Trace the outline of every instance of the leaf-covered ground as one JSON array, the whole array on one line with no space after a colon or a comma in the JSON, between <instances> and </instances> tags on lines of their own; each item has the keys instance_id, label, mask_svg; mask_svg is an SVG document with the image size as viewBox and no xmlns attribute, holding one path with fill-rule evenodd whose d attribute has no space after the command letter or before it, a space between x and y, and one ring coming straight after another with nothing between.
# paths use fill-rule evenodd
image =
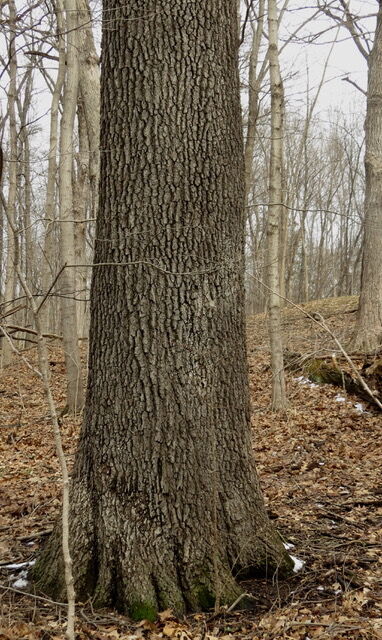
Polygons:
<instances>
[{"instance_id":1,"label":"leaf-covered ground","mask_svg":"<svg viewBox=\"0 0 382 640\"><path fill-rule=\"evenodd\" d=\"M247 582L242 586L251 596L252 609L244 611L217 611L176 620L170 611L163 612L156 623L143 622L137 625L112 611L93 611L89 604L78 606L78 639L123 640L174 638L182 640L239 639L255 640L286 639L382 639L382 465L381 442L382 416L363 403L365 411L361 412L358 398L348 397L340 390L328 385L314 386L295 379L296 374L288 373L289 408L282 416L273 414L269 411L271 378L265 316L257 316L248 322L248 342L255 455L268 509L286 543L294 545L289 552L305 562L302 571L286 581L277 583L258 581ZM22 593L23 569L5 569L5 564L31 561L35 556L41 542L50 530L56 517L60 500L59 475L49 417L38 379L24 361L18 360L0 375L0 640L37 639L60 639L64 637L65 606ZM331 354L336 346L323 330L295 309L287 309L282 316L285 344L293 351L306 354ZM304 306L309 311L319 311L340 340L346 345L355 318L356 298L344 298L314 302ZM57 345L52 345L50 366L55 399L60 408L65 404L63 353ZM62 430L67 457L72 460L79 423L66 416L62 420ZM35 352L30 350L23 354L35 367Z\"/></svg>"}]
</instances>

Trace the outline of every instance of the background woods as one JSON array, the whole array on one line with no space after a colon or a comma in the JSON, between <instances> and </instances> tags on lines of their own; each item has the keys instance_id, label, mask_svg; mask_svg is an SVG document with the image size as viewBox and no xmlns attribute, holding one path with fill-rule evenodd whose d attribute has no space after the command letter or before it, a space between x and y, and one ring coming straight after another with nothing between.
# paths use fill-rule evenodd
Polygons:
<instances>
[{"instance_id":1,"label":"background woods","mask_svg":"<svg viewBox=\"0 0 382 640\"><path fill-rule=\"evenodd\" d=\"M103 638L207 640L214 638L332 637L374 639L382 632L379 554L380 484L376 474L382 385L381 62L382 4L373 0L318 0L303 8L298 0L219 0L118 2L114 0L4 0L0 4L0 449L5 458L0 470L0 553L0 604L11 622L0 626L0 639L39 638L55 619L26 614L22 607L37 587L49 606L65 607L66 639ZM195 617L183 624L183 614L214 609L210 617ZM263 497L252 459L253 448L263 480ZM57 521L59 487L63 497L62 517ZM23 481L27 467L32 475L32 489ZM253 608L252 614L238 614L237 606ZM97 618L96 608L104 607L106 618ZM51 424L55 453L48 444ZM43 514L38 528L35 512ZM289 553L296 545L299 558Z\"/></svg>"},{"instance_id":2,"label":"background woods","mask_svg":"<svg viewBox=\"0 0 382 640\"><path fill-rule=\"evenodd\" d=\"M95 43L99 38L100 5L47 3L43 6L2 4L2 96L1 133L4 161L2 185L1 269L2 313L6 317L5 328L16 344L33 339L15 327L32 328L13 265L18 251L20 264L34 294L45 298L40 310L46 332L62 334L67 356L68 382L68 405L71 411L82 406L81 375L76 343L87 336L90 271L86 266L92 260L95 212L97 207L99 160L99 62ZM332 76L337 46L332 47L329 67L313 72L302 64L297 71L293 59L301 54L295 48L318 47L313 21L319 10L346 31L350 23L342 3L318 3L316 11L299 12L292 3L278 4L281 74L285 76L284 147L282 166L282 207L278 235L278 265L281 294L294 301L360 293L365 211L364 129L362 112L367 101L355 87L353 97L349 94L349 105L329 100L343 88L352 71ZM258 280L266 284L268 203L271 126L271 107L268 70L267 3L250 2L242 4L240 63L242 86L245 146L247 226L247 313L258 313L266 308L268 295ZM371 55L370 35L366 49L358 35L355 39L354 56L377 56L377 45ZM357 6L352 16L352 29L365 30ZM3 340L2 358L5 365L11 357L11 346ZM368 131L377 126L378 117L369 110ZM373 270L376 259L365 260L364 271ZM326 22L326 41L335 36ZM11 234L9 222L15 221L17 235ZM368 227L372 229L380 224L373 218ZM368 138L378 140L375 128ZM299 91L292 90L297 75ZM371 81L371 91L378 82L377 77ZM375 273L364 277L370 281L377 277ZM370 16L366 25L370 29Z\"/></svg>"}]
</instances>

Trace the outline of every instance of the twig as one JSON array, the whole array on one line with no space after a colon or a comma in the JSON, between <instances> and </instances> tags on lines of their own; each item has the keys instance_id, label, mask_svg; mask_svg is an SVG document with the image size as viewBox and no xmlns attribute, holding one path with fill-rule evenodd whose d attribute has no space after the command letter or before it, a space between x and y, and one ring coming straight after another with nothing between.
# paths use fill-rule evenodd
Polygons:
<instances>
[{"instance_id":1,"label":"twig","mask_svg":"<svg viewBox=\"0 0 382 640\"><path fill-rule=\"evenodd\" d=\"M42 330L39 315L39 308L36 303L33 295L21 271L19 262L15 260L14 267L21 286L30 305L37 333L37 349L39 370L34 370L41 379L51 418L56 451L60 466L62 479L62 493L63 501L61 521L62 525L62 547L64 566L64 572L68 603L66 635L69 640L74 640L75 604L75 593L71 554L69 544L69 474L65 455L63 447L58 415L50 384L50 376L47 345ZM13 234L17 234L13 221L6 212L8 223ZM7 335L7 339L12 343L11 339Z\"/></svg>"},{"instance_id":2,"label":"twig","mask_svg":"<svg viewBox=\"0 0 382 640\"><path fill-rule=\"evenodd\" d=\"M23 332L28 333L33 335L37 335L37 331L34 330L28 327L24 327L17 325L10 324L9 324L4 325L4 326L6 330L12 329L12 333L8 331L12 336L14 332ZM48 338L62 340L62 336L61 336L57 334L43 333L42 335L44 338ZM0 329L2 330L2 328L0 325Z\"/></svg>"},{"instance_id":3,"label":"twig","mask_svg":"<svg viewBox=\"0 0 382 640\"><path fill-rule=\"evenodd\" d=\"M35 374L41 379L42 377L41 373L31 365L29 361L20 352L15 346L13 342L4 325L0 325L0 330L10 346L11 350L17 355L18 355L27 367Z\"/></svg>"},{"instance_id":4,"label":"twig","mask_svg":"<svg viewBox=\"0 0 382 640\"><path fill-rule=\"evenodd\" d=\"M329 628L339 628L349 630L359 630L363 627L357 626L352 626L344 624L334 622L330 623L306 621L307 622L290 622L287 627L284 631L291 627L296 627L311 626Z\"/></svg>"},{"instance_id":5,"label":"twig","mask_svg":"<svg viewBox=\"0 0 382 640\"><path fill-rule=\"evenodd\" d=\"M242 599L246 598L250 598L256 600L256 598L252 595L248 593L242 593L230 606L226 611L228 613L229 613L240 603Z\"/></svg>"},{"instance_id":6,"label":"twig","mask_svg":"<svg viewBox=\"0 0 382 640\"><path fill-rule=\"evenodd\" d=\"M57 273L52 282L49 288L45 294L42 300L38 306L36 310L37 315L38 314L40 310L59 278L66 266L66 262L60 269Z\"/></svg>"},{"instance_id":7,"label":"twig","mask_svg":"<svg viewBox=\"0 0 382 640\"><path fill-rule=\"evenodd\" d=\"M20 542L32 540L41 537L43 537L52 533L52 529L47 529L42 531L30 534L31 535L25 535L17 537L17 540L22 541Z\"/></svg>"},{"instance_id":8,"label":"twig","mask_svg":"<svg viewBox=\"0 0 382 640\"><path fill-rule=\"evenodd\" d=\"M352 80L348 77L345 77L341 79L343 80L341 81L345 81L349 83L359 90L363 95L367 96L367 91L366 91L359 86L356 82Z\"/></svg>"},{"instance_id":9,"label":"twig","mask_svg":"<svg viewBox=\"0 0 382 640\"><path fill-rule=\"evenodd\" d=\"M57 602L45 597L41 596L39 596L30 592L21 590L16 588L0 584L0 588L6 591L11 591L32 598L36 600L47 602L53 605L54 605L67 608L69 604L65 603Z\"/></svg>"}]
</instances>

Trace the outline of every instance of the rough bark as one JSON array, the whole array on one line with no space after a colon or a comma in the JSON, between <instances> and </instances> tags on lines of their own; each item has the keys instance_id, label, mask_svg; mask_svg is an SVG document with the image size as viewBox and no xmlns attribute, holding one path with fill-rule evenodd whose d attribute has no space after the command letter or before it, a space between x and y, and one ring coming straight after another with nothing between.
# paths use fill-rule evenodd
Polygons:
<instances>
[{"instance_id":1,"label":"rough bark","mask_svg":"<svg viewBox=\"0 0 382 640\"><path fill-rule=\"evenodd\" d=\"M74 237L75 261L77 266L75 275L76 281L76 306L78 334L81 339L87 338L89 328L88 324L89 316L87 299L89 295L87 258L86 245L86 230L90 198L89 161L89 145L84 114L83 99L79 98L77 106L78 136L78 153L76 156L76 178L73 187L73 214L75 222L74 229Z\"/></svg>"},{"instance_id":2,"label":"rough bark","mask_svg":"<svg viewBox=\"0 0 382 640\"><path fill-rule=\"evenodd\" d=\"M249 406L244 324L244 168L237 65L237 34L236 3L226 0L216 2L148 0L120 5L114 0L104 2L103 59L101 90L101 146L100 209L97 223L95 261L92 283L89 376L84 422L72 480L71 501L71 533L75 586L79 599L92 596L96 605L114 605L137 618L153 618L157 610L172 607L177 612L210 607L215 601L231 602L239 592L234 576L290 570L291 561L267 517L254 466L250 435ZM40 588L56 597L64 597L58 529L50 540L33 573Z\"/></svg>"},{"instance_id":3,"label":"rough bark","mask_svg":"<svg viewBox=\"0 0 382 640\"><path fill-rule=\"evenodd\" d=\"M365 214L364 235L360 301L357 328L352 347L357 350L373 351L382 343L382 193L382 4L380 4L373 48L368 58L368 76L367 109L365 124L365 169L366 177L365 200Z\"/></svg>"}]
</instances>

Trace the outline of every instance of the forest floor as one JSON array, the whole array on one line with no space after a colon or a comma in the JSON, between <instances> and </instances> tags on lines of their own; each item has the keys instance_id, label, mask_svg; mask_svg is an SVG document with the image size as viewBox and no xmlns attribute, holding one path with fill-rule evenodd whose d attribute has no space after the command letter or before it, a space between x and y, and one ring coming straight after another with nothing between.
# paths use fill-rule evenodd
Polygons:
<instances>
[{"instance_id":1,"label":"forest floor","mask_svg":"<svg viewBox=\"0 0 382 640\"><path fill-rule=\"evenodd\" d=\"M303 569L287 580L276 583L259 581L244 583L244 589L253 595L253 610L229 612L225 609L176 620L169 611L162 613L157 623L143 622L137 625L113 611L93 611L89 605L78 605L78 640L154 640L172 638L183 640L220 640L323 639L382 639L382 459L381 438L382 416L365 403L329 385L316 386L299 379L299 374L287 373L289 408L283 415L276 415L270 411L271 375L265 315L259 315L248 320L248 342L255 456L268 510L285 542L293 546L290 552L304 562ZM65 606L23 592L25 567L5 568L8 563L17 564L33 560L43 539L51 529L57 515L60 501L59 474L48 412L37 377L20 358L2 373L0 379L0 640L37 639L44 640L64 638ZM323 329L293 308L283 311L284 343L290 350L305 354L330 354L336 347ZM320 312L335 335L346 345L354 323L357 300L353 297L319 301L303 305L306 310ZM53 390L58 407L64 406L64 358L59 347L50 346ZM69 461L73 458L79 423L66 416L62 421L63 440ZM34 349L23 353L33 367L36 363Z\"/></svg>"}]
</instances>

